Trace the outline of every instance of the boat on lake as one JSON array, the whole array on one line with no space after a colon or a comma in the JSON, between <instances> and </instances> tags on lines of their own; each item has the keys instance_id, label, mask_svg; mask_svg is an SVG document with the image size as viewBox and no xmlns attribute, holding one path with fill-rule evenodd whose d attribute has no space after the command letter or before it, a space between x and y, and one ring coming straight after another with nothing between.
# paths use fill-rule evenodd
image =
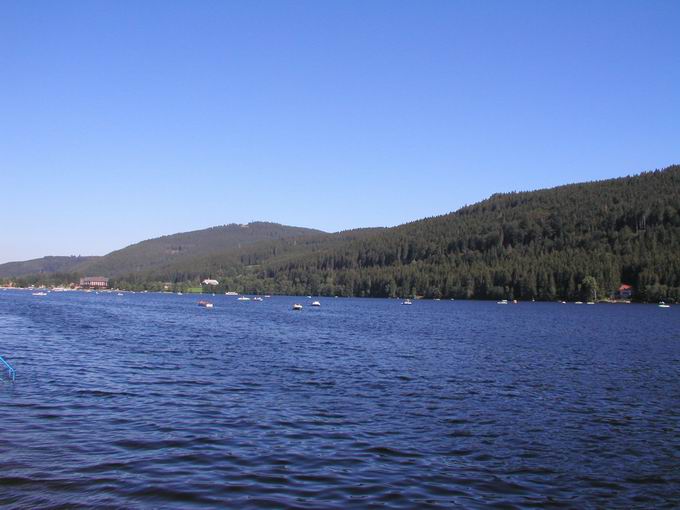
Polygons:
<instances>
[{"instance_id":1,"label":"boat on lake","mask_svg":"<svg viewBox=\"0 0 680 510\"><path fill-rule=\"evenodd\" d=\"M212 308L214 307L213 303L210 302L205 300L201 300L198 302L198 306L208 308Z\"/></svg>"},{"instance_id":2,"label":"boat on lake","mask_svg":"<svg viewBox=\"0 0 680 510\"><path fill-rule=\"evenodd\" d=\"M303 309L303 305L301 304L295 303L297 304L293 304L292 309L295 311L299 311Z\"/></svg>"},{"instance_id":3,"label":"boat on lake","mask_svg":"<svg viewBox=\"0 0 680 510\"><path fill-rule=\"evenodd\" d=\"M402 305L411 305L413 304L411 300L409 299L407 299L402 302Z\"/></svg>"},{"instance_id":4,"label":"boat on lake","mask_svg":"<svg viewBox=\"0 0 680 510\"><path fill-rule=\"evenodd\" d=\"M659 302L658 307L663 308L670 308L670 305L669 305L662 301L663 302Z\"/></svg>"},{"instance_id":5,"label":"boat on lake","mask_svg":"<svg viewBox=\"0 0 680 510\"><path fill-rule=\"evenodd\" d=\"M238 301L250 301L251 299L251 298L244 296L242 296L237 298Z\"/></svg>"},{"instance_id":6,"label":"boat on lake","mask_svg":"<svg viewBox=\"0 0 680 510\"><path fill-rule=\"evenodd\" d=\"M311 306L316 307L320 307L321 305L319 301L315 301L313 302L312 302Z\"/></svg>"},{"instance_id":7,"label":"boat on lake","mask_svg":"<svg viewBox=\"0 0 680 510\"><path fill-rule=\"evenodd\" d=\"M506 305L508 304L508 300L504 299L505 300L497 301L497 304L502 305Z\"/></svg>"},{"instance_id":8,"label":"boat on lake","mask_svg":"<svg viewBox=\"0 0 680 510\"><path fill-rule=\"evenodd\" d=\"M47 293L45 292L35 292L31 295L36 296L47 296Z\"/></svg>"}]
</instances>

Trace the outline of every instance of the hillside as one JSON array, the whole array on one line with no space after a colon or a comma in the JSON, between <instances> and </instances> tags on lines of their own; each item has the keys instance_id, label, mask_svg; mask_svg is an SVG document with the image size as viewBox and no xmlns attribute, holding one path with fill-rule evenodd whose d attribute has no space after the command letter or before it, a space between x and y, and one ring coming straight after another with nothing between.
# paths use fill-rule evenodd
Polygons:
<instances>
[{"instance_id":1,"label":"hillside","mask_svg":"<svg viewBox=\"0 0 680 510\"><path fill-rule=\"evenodd\" d=\"M178 282L196 280L209 275L221 279L224 289L252 292L370 296L401 296L414 294L446 298L589 299L595 296L610 296L622 282L633 285L638 299L652 300L663 299L680 301L680 166L673 166L664 170L611 180L562 186L545 190L499 194L450 214L422 220L392 228L334 234L260 243L210 258L190 259L163 272L135 276L136 283L162 280Z\"/></svg>"},{"instance_id":2,"label":"hillside","mask_svg":"<svg viewBox=\"0 0 680 510\"><path fill-rule=\"evenodd\" d=\"M262 241L296 237L321 233L320 231L306 228L286 226L267 222L253 222L245 225L231 224L200 230L164 236L135 244L109 254L89 264L83 266L78 270L93 274L101 274L113 277L128 273L154 270L196 257L203 257L253 244Z\"/></svg>"},{"instance_id":3,"label":"hillside","mask_svg":"<svg viewBox=\"0 0 680 510\"><path fill-rule=\"evenodd\" d=\"M35 275L59 273L70 273L87 263L93 262L99 257L67 256L48 256L46 257L24 261L0 264L0 278L20 277L30 275Z\"/></svg>"},{"instance_id":4,"label":"hillside","mask_svg":"<svg viewBox=\"0 0 680 510\"><path fill-rule=\"evenodd\" d=\"M680 301L680 165L634 176L528 192L504 193L446 215L416 221L393 228L360 229L332 234L264 223L252 224L247 228L231 225L194 233L179 234L140 243L79 266L79 270L116 277L114 282L122 287L157 289L171 281L178 289L196 285L205 277L217 278L221 283L217 291L234 290L253 293L309 294L388 297L414 295L448 298L511 299L587 299L610 296L622 282L633 285L636 299Z\"/></svg>"},{"instance_id":5,"label":"hillside","mask_svg":"<svg viewBox=\"0 0 680 510\"><path fill-rule=\"evenodd\" d=\"M196 257L206 257L212 254L240 248L265 240L275 240L323 233L317 230L265 222L254 222L245 225L231 224L159 237L134 244L101 257L47 257L30 261L4 264L0 265L0 276L5 278L54 273L76 273L80 275L103 275L114 277L124 274L154 270Z\"/></svg>"},{"instance_id":6,"label":"hillside","mask_svg":"<svg viewBox=\"0 0 680 510\"><path fill-rule=\"evenodd\" d=\"M244 276L251 269L264 261L275 260L281 263L287 260L297 260L303 255L341 248L350 242L362 239L368 239L388 229L380 228L366 228L345 231L332 234L318 233L259 242L233 249L222 250L209 255L198 256L176 261L171 264L141 273L128 273L117 280L126 284L134 284L134 282L183 282L192 281L197 282L207 277L219 277L224 280L225 275L237 275Z\"/></svg>"}]
</instances>

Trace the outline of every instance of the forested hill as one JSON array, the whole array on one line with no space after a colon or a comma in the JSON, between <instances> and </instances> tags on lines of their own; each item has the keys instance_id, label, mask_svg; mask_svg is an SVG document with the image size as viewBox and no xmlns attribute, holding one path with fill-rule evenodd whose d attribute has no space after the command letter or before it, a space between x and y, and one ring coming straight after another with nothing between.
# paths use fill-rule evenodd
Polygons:
<instances>
[{"instance_id":1,"label":"forested hill","mask_svg":"<svg viewBox=\"0 0 680 510\"><path fill-rule=\"evenodd\" d=\"M221 278L222 288L244 292L373 296L395 296L418 295L449 298L583 299L609 296L623 283L633 285L638 299L680 301L680 166L673 166L662 171L648 172L636 176L536 191L499 194L450 214L418 221L389 229L372 230L362 235L335 234L292 242L285 240L258 244L208 260L190 261L167 272L143 276L147 281L162 280L181 282L206 276Z\"/></svg>"},{"instance_id":2,"label":"forested hill","mask_svg":"<svg viewBox=\"0 0 680 510\"><path fill-rule=\"evenodd\" d=\"M194 231L164 236L141 242L111 253L82 268L91 274L101 274L111 276L154 269L196 257L204 257L212 254L235 249L262 241L296 237L322 233L317 230L288 226L266 222L253 222L245 225L232 224Z\"/></svg>"},{"instance_id":3,"label":"forested hill","mask_svg":"<svg viewBox=\"0 0 680 510\"><path fill-rule=\"evenodd\" d=\"M99 257L69 256L48 256L41 258L23 261L0 264L0 278L5 278L57 273L71 273L86 263L93 261Z\"/></svg>"},{"instance_id":4,"label":"forested hill","mask_svg":"<svg viewBox=\"0 0 680 510\"><path fill-rule=\"evenodd\" d=\"M496 299L587 299L610 296L622 283L633 285L636 299L653 301L661 299L680 302L680 165L635 176L536 191L499 194L450 214L425 219L392 228L368 229L329 234L301 229L292 235L277 231L268 237L234 242L240 227L227 225L231 242L217 242L208 250L191 250L191 233L181 234L182 244L170 241L171 236L135 245L83 266L90 273L116 277L114 283L123 287L157 289L170 282L178 289L196 285L206 276L221 280L215 291L232 290L255 293L310 294L383 297L421 295L428 297Z\"/></svg>"},{"instance_id":5,"label":"forested hill","mask_svg":"<svg viewBox=\"0 0 680 510\"><path fill-rule=\"evenodd\" d=\"M78 275L103 275L114 277L124 274L153 270L196 257L202 257L228 250L234 250L265 240L272 240L318 234L323 233L317 230L283 225L267 222L253 222L245 225L231 224L159 237L134 244L101 257L47 257L30 261L4 264L0 265L0 277L13 277L31 275L43 275L57 273L69 273L62 276L74 279Z\"/></svg>"}]
</instances>

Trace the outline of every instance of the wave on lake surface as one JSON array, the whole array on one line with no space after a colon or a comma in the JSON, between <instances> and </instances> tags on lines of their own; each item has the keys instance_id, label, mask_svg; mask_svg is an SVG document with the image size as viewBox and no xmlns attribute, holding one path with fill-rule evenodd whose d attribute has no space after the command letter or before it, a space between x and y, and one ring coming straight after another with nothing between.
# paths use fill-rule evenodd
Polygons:
<instances>
[{"instance_id":1,"label":"wave on lake surface","mask_svg":"<svg viewBox=\"0 0 680 510\"><path fill-rule=\"evenodd\" d=\"M22 291L0 292L0 352L17 370L16 382L1 380L0 503L15 508L66 507L241 508L448 508L452 507L677 508L680 502L680 307L664 310L645 305L581 307L551 303L525 303L504 307L484 302L419 301L405 308L396 300L362 299L320 299L322 307L293 312L290 306L302 298L273 297L262 302L239 302L232 296L215 296L213 309L198 308L195 295L52 293L41 298Z\"/></svg>"}]
</instances>

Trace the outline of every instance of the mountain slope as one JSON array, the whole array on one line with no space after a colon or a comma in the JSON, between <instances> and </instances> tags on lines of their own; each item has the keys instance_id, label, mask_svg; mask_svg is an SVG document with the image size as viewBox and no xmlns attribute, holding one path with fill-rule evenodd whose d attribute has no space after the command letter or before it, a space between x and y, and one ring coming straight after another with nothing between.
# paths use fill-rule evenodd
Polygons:
<instances>
[{"instance_id":1,"label":"mountain slope","mask_svg":"<svg viewBox=\"0 0 680 510\"><path fill-rule=\"evenodd\" d=\"M25 261L4 263L0 265L0 278L21 277L20 276L59 273L70 273L87 263L93 262L99 257L67 256L48 256L42 258Z\"/></svg>"},{"instance_id":2,"label":"mountain slope","mask_svg":"<svg viewBox=\"0 0 680 510\"><path fill-rule=\"evenodd\" d=\"M317 230L265 222L255 222L244 225L231 224L200 230L164 236L140 242L113 252L97 260L79 267L79 271L91 274L101 274L114 277L123 274L134 272L147 271L199 256L204 257L212 254L235 249L265 240L289 238L322 233Z\"/></svg>"},{"instance_id":3,"label":"mountain slope","mask_svg":"<svg viewBox=\"0 0 680 510\"><path fill-rule=\"evenodd\" d=\"M123 287L157 289L172 281L180 288L197 285L204 277L220 279L219 291L230 290L255 293L311 294L369 296L401 296L417 294L431 297L497 299L592 299L612 294L622 282L633 285L636 299L680 301L680 165L661 170L628 177L535 191L497 194L486 200L445 215L416 221L393 228L363 229L332 234L289 227L256 224L257 236L234 225L225 227L225 239L216 241L213 234L209 246L194 250L190 233L147 241L82 265L79 269L115 277L114 283Z\"/></svg>"},{"instance_id":4,"label":"mountain slope","mask_svg":"<svg viewBox=\"0 0 680 510\"><path fill-rule=\"evenodd\" d=\"M433 297L548 299L588 299L611 294L622 282L634 285L637 298L652 300L661 298L680 300L680 166L674 166L662 171L648 172L636 176L535 191L500 194L456 212L387 229L370 230L364 235L333 234L290 241L261 242L210 258L190 259L163 272L138 276L137 281L163 280L182 282L210 275L222 279L225 289L258 292L384 296L420 294Z\"/></svg>"},{"instance_id":5,"label":"mountain slope","mask_svg":"<svg viewBox=\"0 0 680 510\"><path fill-rule=\"evenodd\" d=\"M272 240L310 235L323 234L320 230L288 226L266 222L255 222L244 225L231 224L194 231L164 236L140 242L100 257L47 257L24 262L9 263L0 265L0 277L6 278L59 272L63 272L114 277L124 274L154 270L195 257L205 257L212 254L232 250L265 240Z\"/></svg>"},{"instance_id":6,"label":"mountain slope","mask_svg":"<svg viewBox=\"0 0 680 510\"><path fill-rule=\"evenodd\" d=\"M262 241L234 249L225 250L208 255L187 258L159 268L142 275L137 274L133 279L141 278L147 280L182 281L199 280L207 276L218 275L223 275L227 272L242 271L246 268L254 266L268 260L277 260L279 263L288 259L295 260L305 254L332 249L338 249L351 241L370 238L387 229L379 227L358 229L331 234L325 233L311 234L295 237L290 237L274 240Z\"/></svg>"}]
</instances>

